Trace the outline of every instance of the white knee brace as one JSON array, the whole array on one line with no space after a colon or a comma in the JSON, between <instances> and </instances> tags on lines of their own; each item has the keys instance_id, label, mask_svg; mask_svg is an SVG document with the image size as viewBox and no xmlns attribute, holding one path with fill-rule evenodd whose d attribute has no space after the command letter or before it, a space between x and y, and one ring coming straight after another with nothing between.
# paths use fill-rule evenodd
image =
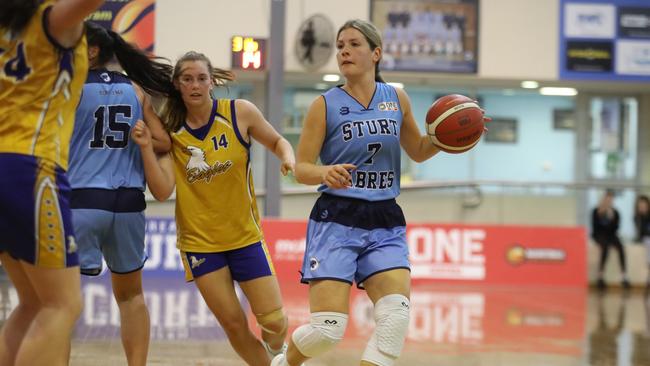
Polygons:
<instances>
[{"instance_id":1,"label":"white knee brace","mask_svg":"<svg viewBox=\"0 0 650 366\"><path fill-rule=\"evenodd\" d=\"M376 302L375 307L375 315L376 327L364 353L362 359L381 366L392 366L402 350L408 329L409 324L410 304L409 299L402 295L396 294L392 294L383 297Z\"/></svg>"},{"instance_id":2,"label":"white knee brace","mask_svg":"<svg viewBox=\"0 0 650 366\"><path fill-rule=\"evenodd\" d=\"M307 357L315 357L328 351L333 348L336 344L342 340L347 324L348 318L348 314L333 312L317 312L311 314L310 324L302 325L293 332L292 339L298 350L302 354Z\"/></svg>"}]
</instances>

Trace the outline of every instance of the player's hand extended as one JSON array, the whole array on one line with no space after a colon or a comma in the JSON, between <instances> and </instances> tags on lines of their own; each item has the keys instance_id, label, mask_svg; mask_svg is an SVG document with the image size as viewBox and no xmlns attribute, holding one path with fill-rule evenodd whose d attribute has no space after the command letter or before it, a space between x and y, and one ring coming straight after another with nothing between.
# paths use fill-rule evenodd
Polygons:
<instances>
[{"instance_id":1,"label":"player's hand extended","mask_svg":"<svg viewBox=\"0 0 650 366\"><path fill-rule=\"evenodd\" d=\"M481 108L481 110L483 114L484 131L482 132L487 132L488 130L487 126L486 128L487 123L491 122L492 120L492 118L487 116L485 116L485 110Z\"/></svg>"},{"instance_id":2,"label":"player's hand extended","mask_svg":"<svg viewBox=\"0 0 650 366\"><path fill-rule=\"evenodd\" d=\"M150 145L152 145L152 136L150 131L145 122L141 120L138 120L132 129L131 136L132 140L136 142L141 148L145 148Z\"/></svg>"},{"instance_id":3,"label":"player's hand extended","mask_svg":"<svg viewBox=\"0 0 650 366\"><path fill-rule=\"evenodd\" d=\"M345 189L352 186L352 177L350 173L352 170L356 169L356 166L352 164L338 164L334 165L326 166L326 170L323 176L322 180L324 184L333 189Z\"/></svg>"}]
</instances>

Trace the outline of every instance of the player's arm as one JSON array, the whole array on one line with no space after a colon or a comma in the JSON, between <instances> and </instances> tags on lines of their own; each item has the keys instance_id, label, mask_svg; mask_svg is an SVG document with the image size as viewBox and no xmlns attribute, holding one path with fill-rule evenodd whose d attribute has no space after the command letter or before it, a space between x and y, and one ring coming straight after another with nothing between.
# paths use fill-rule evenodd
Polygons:
<instances>
[{"instance_id":1,"label":"player's arm","mask_svg":"<svg viewBox=\"0 0 650 366\"><path fill-rule=\"evenodd\" d=\"M151 101L151 97L146 93L137 84L133 83L134 88L142 106L144 121L151 132L152 135L153 149L156 153L167 153L171 148L171 138L165 129L161 120L154 110Z\"/></svg>"},{"instance_id":2,"label":"player's arm","mask_svg":"<svg viewBox=\"0 0 650 366\"><path fill-rule=\"evenodd\" d=\"M151 136L151 132L143 120L139 120L133 128L131 134L132 140L136 142L140 147L144 167L145 175L148 187L153 196L159 201L165 201L172 193L175 186L175 180L172 157L169 153L161 154L157 155L153 149L153 144Z\"/></svg>"},{"instance_id":3,"label":"player's arm","mask_svg":"<svg viewBox=\"0 0 650 366\"><path fill-rule=\"evenodd\" d=\"M357 168L352 164L341 164L324 166L316 164L319 155L326 135L326 108L324 97L319 96L311 105L304 120L297 151L296 178L298 182L309 185L324 184L331 188L338 189L343 189L349 187L352 179L350 171Z\"/></svg>"},{"instance_id":4,"label":"player's arm","mask_svg":"<svg viewBox=\"0 0 650 366\"><path fill-rule=\"evenodd\" d=\"M60 45L67 48L72 47L79 41L83 31L83 21L87 16L101 6L104 0L60 0L54 3L48 14L47 23L48 27L47 31Z\"/></svg>"},{"instance_id":5,"label":"player's arm","mask_svg":"<svg viewBox=\"0 0 650 366\"><path fill-rule=\"evenodd\" d=\"M421 135L420 131L417 126L413 115L409 97L403 89L399 88L395 88L397 93L402 111L403 119L400 136L400 143L403 148L411 159L417 162L422 162L430 158L440 151L431 141L427 135Z\"/></svg>"},{"instance_id":6,"label":"player's arm","mask_svg":"<svg viewBox=\"0 0 650 366\"><path fill-rule=\"evenodd\" d=\"M295 157L293 149L290 143L276 131L273 127L264 117L257 107L249 101L238 98L235 102L235 106L237 121L241 121L241 127L247 130L248 135L259 142L276 155L281 162L281 173L286 176L289 171L295 171Z\"/></svg>"}]
</instances>

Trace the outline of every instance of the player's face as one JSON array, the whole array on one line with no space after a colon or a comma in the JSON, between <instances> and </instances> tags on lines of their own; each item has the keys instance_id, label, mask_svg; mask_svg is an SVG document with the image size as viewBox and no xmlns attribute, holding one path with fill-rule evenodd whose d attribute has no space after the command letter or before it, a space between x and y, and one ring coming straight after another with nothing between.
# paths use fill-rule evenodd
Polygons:
<instances>
[{"instance_id":1,"label":"player's face","mask_svg":"<svg viewBox=\"0 0 650 366\"><path fill-rule=\"evenodd\" d=\"M180 72L175 84L179 90L186 106L199 106L207 102L211 102L210 92L213 86L206 61L186 61L182 63Z\"/></svg>"},{"instance_id":2,"label":"player's face","mask_svg":"<svg viewBox=\"0 0 650 366\"><path fill-rule=\"evenodd\" d=\"M93 45L89 45L87 49L89 62L89 68L91 69L95 69L104 65L99 65L98 63L98 59L100 51L98 46Z\"/></svg>"},{"instance_id":3,"label":"player's face","mask_svg":"<svg viewBox=\"0 0 650 366\"><path fill-rule=\"evenodd\" d=\"M340 32L337 41L337 60L340 72L346 77L357 75L367 72L374 72L375 63L379 61L380 53L379 49L372 50L368 42L361 32L354 28L348 28Z\"/></svg>"}]
</instances>

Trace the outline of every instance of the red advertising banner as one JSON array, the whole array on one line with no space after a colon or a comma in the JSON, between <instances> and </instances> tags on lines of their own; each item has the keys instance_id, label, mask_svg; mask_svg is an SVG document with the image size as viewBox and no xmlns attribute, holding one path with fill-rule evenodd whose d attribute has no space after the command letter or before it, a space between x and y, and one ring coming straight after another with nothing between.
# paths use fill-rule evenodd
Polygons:
<instances>
[{"instance_id":1,"label":"red advertising banner","mask_svg":"<svg viewBox=\"0 0 650 366\"><path fill-rule=\"evenodd\" d=\"M586 233L583 227L500 226L449 224L409 224L407 228L407 239L410 255L413 284L443 283L569 286L585 287L587 283L586 254ZM298 279L305 247L306 221L263 220L263 225L265 236L279 276L285 279Z\"/></svg>"}]
</instances>

